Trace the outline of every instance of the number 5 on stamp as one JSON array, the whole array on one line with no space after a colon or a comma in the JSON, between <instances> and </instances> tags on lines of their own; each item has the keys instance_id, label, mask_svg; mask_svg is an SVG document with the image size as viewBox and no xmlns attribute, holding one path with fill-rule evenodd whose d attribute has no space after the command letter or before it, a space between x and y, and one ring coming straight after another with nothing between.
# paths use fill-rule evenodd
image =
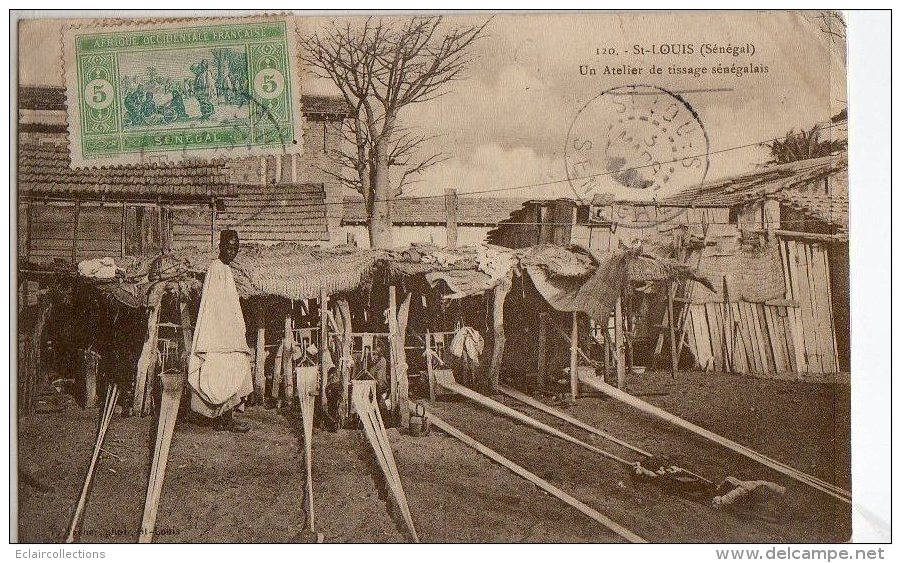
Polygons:
<instances>
[{"instance_id":1,"label":"number 5 on stamp","mask_svg":"<svg viewBox=\"0 0 901 563\"><path fill-rule=\"evenodd\" d=\"M299 68L295 40L296 31L293 18L277 17L116 25L87 23L65 29L63 39L71 159L74 166L129 164L140 162L149 154L170 161L223 155L223 150L235 157L302 151L302 127Z\"/></svg>"}]
</instances>

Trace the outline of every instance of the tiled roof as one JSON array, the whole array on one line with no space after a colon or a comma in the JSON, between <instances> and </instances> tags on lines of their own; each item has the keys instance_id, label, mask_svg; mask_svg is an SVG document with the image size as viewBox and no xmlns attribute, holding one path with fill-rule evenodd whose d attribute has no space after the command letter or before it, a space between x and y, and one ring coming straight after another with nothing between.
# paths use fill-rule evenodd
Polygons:
<instances>
[{"instance_id":1,"label":"tiled roof","mask_svg":"<svg viewBox=\"0 0 901 563\"><path fill-rule=\"evenodd\" d=\"M66 94L64 88L52 86L21 86L19 90L18 104L20 109L41 110L53 110L62 111L66 109ZM343 98L338 96L302 95L301 101L304 115L317 115L326 114L344 116L349 115L349 110Z\"/></svg>"},{"instance_id":2,"label":"tiled roof","mask_svg":"<svg viewBox=\"0 0 901 563\"><path fill-rule=\"evenodd\" d=\"M66 109L66 98L65 89L61 87L47 86L21 86L18 91L18 109L48 110L55 110L62 111Z\"/></svg>"},{"instance_id":3,"label":"tiled roof","mask_svg":"<svg viewBox=\"0 0 901 563\"><path fill-rule=\"evenodd\" d=\"M657 205L683 207L728 207L773 196L787 190L803 189L818 182L842 173L846 174L847 166L846 156L840 155L799 161L777 166L772 166L750 173L705 183L701 185L692 187L672 196L659 200Z\"/></svg>"},{"instance_id":4,"label":"tiled roof","mask_svg":"<svg viewBox=\"0 0 901 563\"><path fill-rule=\"evenodd\" d=\"M509 217L510 213L522 206L528 199L522 198L462 197L457 198L457 225L482 226L492 226ZM437 197L401 198L394 200L391 215L393 224L446 224L445 199L441 196ZM344 201L343 224L366 224L367 216L364 203L361 198L347 197Z\"/></svg>"},{"instance_id":5,"label":"tiled roof","mask_svg":"<svg viewBox=\"0 0 901 563\"><path fill-rule=\"evenodd\" d=\"M346 116L350 114L350 110L342 96L336 96L308 95L302 95L302 104L304 115L317 114L325 114L342 116Z\"/></svg>"},{"instance_id":6,"label":"tiled roof","mask_svg":"<svg viewBox=\"0 0 901 563\"><path fill-rule=\"evenodd\" d=\"M226 196L235 194L235 186L230 184L223 165L203 163L167 164L154 164L71 169L68 145L65 134L56 134L55 142L40 143L32 141L20 141L18 156L18 187L20 194L38 196L86 194L113 198L150 196L155 197L191 197Z\"/></svg>"},{"instance_id":7,"label":"tiled roof","mask_svg":"<svg viewBox=\"0 0 901 563\"><path fill-rule=\"evenodd\" d=\"M849 223L849 208L847 196L832 195L820 193L810 193L798 191L788 191L779 195L778 199L782 204L797 210L813 218L842 229L847 230Z\"/></svg>"},{"instance_id":8,"label":"tiled roof","mask_svg":"<svg viewBox=\"0 0 901 563\"><path fill-rule=\"evenodd\" d=\"M235 199L223 199L225 210L217 215L218 226L224 229L234 229L238 231L242 241L263 243L292 242L300 243L328 241L329 237L326 214L325 191L322 184L280 184L266 187L252 186L238 186Z\"/></svg>"}]
</instances>

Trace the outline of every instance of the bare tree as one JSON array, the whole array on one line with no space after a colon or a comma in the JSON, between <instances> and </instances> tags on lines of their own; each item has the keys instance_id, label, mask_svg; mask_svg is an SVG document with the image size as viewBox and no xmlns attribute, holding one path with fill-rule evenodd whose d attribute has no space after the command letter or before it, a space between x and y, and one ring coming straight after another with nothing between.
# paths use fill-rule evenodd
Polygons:
<instances>
[{"instance_id":1,"label":"bare tree","mask_svg":"<svg viewBox=\"0 0 901 563\"><path fill-rule=\"evenodd\" d=\"M843 62L846 62L846 49L847 25L841 12L836 10L813 10L800 12L805 18L819 29L835 47Z\"/></svg>"},{"instance_id":2,"label":"bare tree","mask_svg":"<svg viewBox=\"0 0 901 563\"><path fill-rule=\"evenodd\" d=\"M363 195L369 219L370 242L373 247L386 248L392 246L390 202L424 170L444 160L441 154L420 154L428 137L402 125L399 114L407 106L432 100L448 92L447 84L464 77L464 72L472 60L470 46L481 36L486 24L448 28L438 16L393 20L369 18L359 24L333 22L328 29L301 40L302 56L314 73L335 83L351 110L350 126L344 131L348 147L331 156L343 166L339 173L326 171L343 184L353 188ZM392 177L392 168L399 173Z\"/></svg>"}]
</instances>

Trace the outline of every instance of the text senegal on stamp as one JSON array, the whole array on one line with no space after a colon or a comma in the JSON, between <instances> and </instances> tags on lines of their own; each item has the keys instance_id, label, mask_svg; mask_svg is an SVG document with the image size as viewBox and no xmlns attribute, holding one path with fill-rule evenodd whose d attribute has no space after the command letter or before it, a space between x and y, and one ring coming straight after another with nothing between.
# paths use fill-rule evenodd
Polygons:
<instances>
[{"instance_id":1,"label":"text senegal on stamp","mask_svg":"<svg viewBox=\"0 0 901 563\"><path fill-rule=\"evenodd\" d=\"M294 154L302 150L302 121L300 77L293 20L290 16L224 20L201 20L117 26L85 24L66 28L63 38L63 59L66 87L72 166L137 163L152 155L171 161L189 158L204 158L226 150L234 157L284 152L285 143Z\"/></svg>"}]
</instances>

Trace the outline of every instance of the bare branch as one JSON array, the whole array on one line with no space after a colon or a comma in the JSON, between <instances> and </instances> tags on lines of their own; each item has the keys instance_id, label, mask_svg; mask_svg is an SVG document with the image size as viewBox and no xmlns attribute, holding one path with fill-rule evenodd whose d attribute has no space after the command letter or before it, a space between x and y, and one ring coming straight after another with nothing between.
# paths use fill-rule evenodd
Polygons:
<instances>
[{"instance_id":1,"label":"bare branch","mask_svg":"<svg viewBox=\"0 0 901 563\"><path fill-rule=\"evenodd\" d=\"M446 160L440 152L417 159L418 154L433 137L417 133L402 125L401 112L407 106L432 100L447 93L451 82L463 79L467 68L474 59L471 48L482 35L490 19L481 24L448 28L441 16L417 16L406 19L386 19L371 17L353 25L347 20L340 23L334 21L325 29L300 40L301 56L313 75L331 80L341 93L351 115L341 133L346 144L354 150L339 150L328 156L341 172L321 170L342 184L355 189L363 195L372 218L374 203L400 195L404 187L420 180L422 172Z\"/></svg>"}]
</instances>

